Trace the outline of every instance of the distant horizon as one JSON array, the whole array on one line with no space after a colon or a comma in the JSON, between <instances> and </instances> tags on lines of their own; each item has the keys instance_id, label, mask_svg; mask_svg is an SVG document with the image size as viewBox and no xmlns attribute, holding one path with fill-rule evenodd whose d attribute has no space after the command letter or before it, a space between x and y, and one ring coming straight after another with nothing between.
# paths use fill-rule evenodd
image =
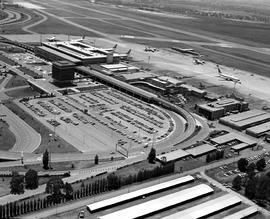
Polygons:
<instances>
[{"instance_id":1,"label":"distant horizon","mask_svg":"<svg viewBox=\"0 0 270 219\"><path fill-rule=\"evenodd\" d=\"M238 6L249 7L254 7L254 6L258 9L269 9L270 11L270 1L268 0L161 0L162 2L166 2L167 4L171 2L171 3L175 3L180 2L178 3L184 2L195 3L197 2L203 4L217 5L221 6L224 5Z\"/></svg>"}]
</instances>

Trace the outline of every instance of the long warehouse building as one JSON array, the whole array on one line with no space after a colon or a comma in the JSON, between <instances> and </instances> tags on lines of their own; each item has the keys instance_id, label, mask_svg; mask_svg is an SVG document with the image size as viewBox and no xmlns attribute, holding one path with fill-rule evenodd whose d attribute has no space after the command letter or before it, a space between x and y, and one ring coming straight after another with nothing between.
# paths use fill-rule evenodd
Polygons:
<instances>
[{"instance_id":1,"label":"long warehouse building","mask_svg":"<svg viewBox=\"0 0 270 219\"><path fill-rule=\"evenodd\" d=\"M131 201L137 198L148 195L166 190L174 187L183 185L194 181L194 177L193 177L189 175L184 177L183 177L172 180L148 187L144 188L125 194L117 196L97 202L93 203L94 204L87 205L87 209L91 212L97 211L106 208L114 206L126 202Z\"/></svg>"},{"instance_id":2,"label":"long warehouse building","mask_svg":"<svg viewBox=\"0 0 270 219\"><path fill-rule=\"evenodd\" d=\"M236 114L229 116L224 117L219 120L220 122L221 123L235 129L240 130L244 130L250 127L254 126L270 121L270 114L264 111L254 109L256 110L252 110L241 113Z\"/></svg>"},{"instance_id":3,"label":"long warehouse building","mask_svg":"<svg viewBox=\"0 0 270 219\"><path fill-rule=\"evenodd\" d=\"M255 126L248 128L246 131L247 134L252 136L255 137L260 137L265 134L269 131L270 131L270 122L268 122Z\"/></svg>"},{"instance_id":4,"label":"long warehouse building","mask_svg":"<svg viewBox=\"0 0 270 219\"><path fill-rule=\"evenodd\" d=\"M174 206L179 205L186 202L191 201L210 194L214 192L214 190L209 186L205 184L201 184L169 195L167 195L159 198L130 207L99 217L99 219L130 219L144 217L150 214L156 213Z\"/></svg>"},{"instance_id":5,"label":"long warehouse building","mask_svg":"<svg viewBox=\"0 0 270 219\"><path fill-rule=\"evenodd\" d=\"M241 199L235 195L228 194L215 199L211 200L195 206L187 209L165 217L162 219L195 219L204 218L215 213L226 209L232 207L241 203Z\"/></svg>"}]
</instances>

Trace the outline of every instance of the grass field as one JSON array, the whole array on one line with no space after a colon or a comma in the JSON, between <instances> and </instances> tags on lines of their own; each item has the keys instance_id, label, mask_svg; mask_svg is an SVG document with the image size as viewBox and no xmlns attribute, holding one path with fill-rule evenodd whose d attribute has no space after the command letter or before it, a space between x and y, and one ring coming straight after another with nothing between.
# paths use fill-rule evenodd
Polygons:
<instances>
[{"instance_id":1,"label":"grass field","mask_svg":"<svg viewBox=\"0 0 270 219\"><path fill-rule=\"evenodd\" d=\"M9 96L9 97L18 98L26 97L31 96L38 96L39 94L38 92L34 91L29 87L25 88L18 88L18 89L5 92L5 94Z\"/></svg>"},{"instance_id":2,"label":"grass field","mask_svg":"<svg viewBox=\"0 0 270 219\"><path fill-rule=\"evenodd\" d=\"M4 103L6 107L7 107L16 114L34 129L41 135L41 143L39 147L35 150L35 153L42 153L47 149L50 138L49 134L51 134L51 131L36 119L29 114L23 110L13 102L12 101L8 101ZM78 150L74 147L59 137L57 137L57 141L54 141L50 143L51 147L51 152L60 153L74 152L78 152Z\"/></svg>"},{"instance_id":3,"label":"grass field","mask_svg":"<svg viewBox=\"0 0 270 219\"><path fill-rule=\"evenodd\" d=\"M15 87L28 85L27 80L20 76L16 75L14 75L8 82L5 87L6 88L11 88Z\"/></svg>"},{"instance_id":4,"label":"grass field","mask_svg":"<svg viewBox=\"0 0 270 219\"><path fill-rule=\"evenodd\" d=\"M12 148L16 141L15 136L9 129L9 127L7 123L2 120L0 120L0 150L8 150Z\"/></svg>"},{"instance_id":5,"label":"grass field","mask_svg":"<svg viewBox=\"0 0 270 219\"><path fill-rule=\"evenodd\" d=\"M180 40L195 41L206 42L206 40L198 37L187 35L188 34L179 33L172 31L165 30L160 28L154 27L152 25L142 24L135 21L126 20L122 19L124 20L114 20L110 21L110 22L121 25L126 26L130 28L135 28L139 30L147 31L147 32L155 34L160 36L164 36L164 38L175 39Z\"/></svg>"},{"instance_id":6,"label":"grass field","mask_svg":"<svg viewBox=\"0 0 270 219\"><path fill-rule=\"evenodd\" d=\"M36 32L40 34L44 34L48 33L53 34L59 34L74 35L79 36L86 35L90 37L100 37L100 36L92 32L75 27L59 20L51 17L49 17L46 21L37 26L30 28L30 30Z\"/></svg>"},{"instance_id":7,"label":"grass field","mask_svg":"<svg viewBox=\"0 0 270 219\"><path fill-rule=\"evenodd\" d=\"M260 65L259 62L256 64L252 63L247 60L241 60L237 58L237 54L236 56L230 56L229 52L227 56L226 57L226 53L220 53L217 49L216 51L214 50L201 47L198 47L194 49L199 52L202 56L203 54L203 59L207 61L207 60L212 62L230 67L238 69L243 70L256 74L262 75L268 77L269 77L269 68L266 66ZM247 58L250 59L250 58L251 57Z\"/></svg>"},{"instance_id":8,"label":"grass field","mask_svg":"<svg viewBox=\"0 0 270 219\"><path fill-rule=\"evenodd\" d=\"M190 31L196 33L202 34L208 36L213 36L222 39L229 40L235 42L239 42L244 43L250 45L251 41L255 46L257 43L270 44L270 38L268 37L270 29L269 24L249 23L239 22L216 18L214 17L200 16L198 15L194 16L198 19L174 19L163 17L153 14L149 13L145 13L141 16L136 12L129 11L129 13L126 13L126 9L120 8L114 8L108 7L103 9L103 11L108 12L115 13L115 14L133 18L139 17L139 21L140 20L150 21L156 24L167 26L169 25L172 29L173 28ZM171 6L174 8L180 8L181 4L175 5ZM117 4L116 1L109 1L112 3ZM200 8L200 5L197 5L196 8ZM179 13L176 9L175 13ZM188 5L187 1L184 3Z\"/></svg>"},{"instance_id":9,"label":"grass field","mask_svg":"<svg viewBox=\"0 0 270 219\"><path fill-rule=\"evenodd\" d=\"M211 50L223 52L231 55L235 55L235 56L247 59L254 61L261 62L261 63L270 64L270 55L268 55L252 51L246 49L238 48L231 48L215 46L206 46L208 45L204 46L203 47L211 49Z\"/></svg>"},{"instance_id":10,"label":"grass field","mask_svg":"<svg viewBox=\"0 0 270 219\"><path fill-rule=\"evenodd\" d=\"M10 194L10 185L11 177L0 177L0 197L3 196ZM49 181L50 177L39 177L39 185L41 185L47 183Z\"/></svg>"},{"instance_id":11,"label":"grass field","mask_svg":"<svg viewBox=\"0 0 270 219\"><path fill-rule=\"evenodd\" d=\"M114 24L104 22L99 20L93 19L77 18L73 18L75 19L68 19L74 22L98 31L109 34L126 35L131 35L149 37L153 35L147 34L143 31L144 30L140 31L135 29L131 27L125 27L118 25L112 25Z\"/></svg>"},{"instance_id":12,"label":"grass field","mask_svg":"<svg viewBox=\"0 0 270 219\"><path fill-rule=\"evenodd\" d=\"M0 171L13 171L22 172L26 172L30 169L36 170L38 172L43 171L41 172L52 171L68 171L74 169L81 169L78 167L81 167L83 165L88 164L89 168L95 165L94 164L93 160L90 164L90 161L68 161L66 162L52 162L51 165L52 169L47 170L43 169L43 165L42 162L39 164L32 164L21 166L6 167L2 167L1 166Z\"/></svg>"}]
</instances>

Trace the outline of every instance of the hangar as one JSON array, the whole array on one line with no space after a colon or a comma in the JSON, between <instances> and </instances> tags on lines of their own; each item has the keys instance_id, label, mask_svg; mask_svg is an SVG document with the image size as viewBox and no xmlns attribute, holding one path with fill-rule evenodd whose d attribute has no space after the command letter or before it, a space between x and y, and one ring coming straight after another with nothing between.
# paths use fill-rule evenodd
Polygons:
<instances>
[{"instance_id":1,"label":"hangar","mask_svg":"<svg viewBox=\"0 0 270 219\"><path fill-rule=\"evenodd\" d=\"M235 129L240 130L244 130L250 127L254 126L270 121L270 114L264 111L255 109L253 110L252 110L236 114L229 116L224 117L219 120L220 122L221 123Z\"/></svg>"},{"instance_id":2,"label":"hangar","mask_svg":"<svg viewBox=\"0 0 270 219\"><path fill-rule=\"evenodd\" d=\"M255 137L259 137L265 134L269 131L270 131L270 122L268 122L255 126L248 128L246 131L247 134L252 136Z\"/></svg>"}]
</instances>

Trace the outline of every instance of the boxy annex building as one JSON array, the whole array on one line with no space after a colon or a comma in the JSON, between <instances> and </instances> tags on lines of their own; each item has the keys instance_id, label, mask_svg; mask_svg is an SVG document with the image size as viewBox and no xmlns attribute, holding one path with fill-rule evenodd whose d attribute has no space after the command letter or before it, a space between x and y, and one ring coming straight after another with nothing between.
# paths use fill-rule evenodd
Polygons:
<instances>
[{"instance_id":1,"label":"boxy annex building","mask_svg":"<svg viewBox=\"0 0 270 219\"><path fill-rule=\"evenodd\" d=\"M211 120L215 120L220 118L226 115L226 113L232 112L235 111L240 112L249 110L248 109L248 103L246 102L241 102L237 100L229 98L227 99L223 99L213 102L205 104L197 105L196 104L195 108L198 114L205 116L207 119Z\"/></svg>"}]
</instances>

